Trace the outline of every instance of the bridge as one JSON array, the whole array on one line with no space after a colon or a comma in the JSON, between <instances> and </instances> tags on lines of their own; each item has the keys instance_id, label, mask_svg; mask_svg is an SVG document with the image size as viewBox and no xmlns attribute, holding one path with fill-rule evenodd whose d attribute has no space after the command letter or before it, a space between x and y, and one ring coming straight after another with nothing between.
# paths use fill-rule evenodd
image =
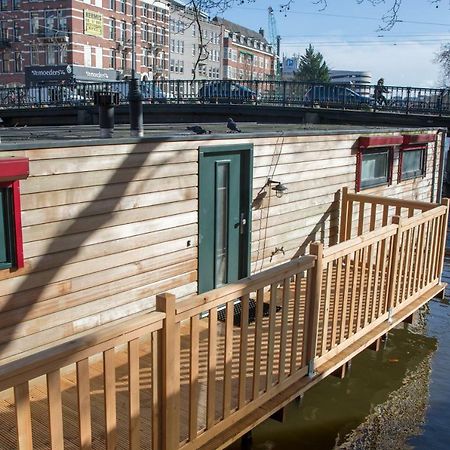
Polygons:
<instances>
[{"instance_id":1,"label":"bridge","mask_svg":"<svg viewBox=\"0 0 450 450\"><path fill-rule=\"evenodd\" d=\"M236 120L265 122L276 116L279 122L324 123L345 123L370 125L435 126L450 127L450 92L448 88L443 89L396 86L386 86L387 90L381 97L376 94L376 85L352 85L270 81L197 80L193 81L179 80L149 81L142 83L145 122L190 122L195 119L201 122L220 121L232 114ZM128 123L128 82L116 82L67 85L51 85L28 87L0 88L0 116L6 126L28 125L89 124L99 123L95 98L98 92L110 93L116 107L116 123Z\"/></svg>"}]
</instances>

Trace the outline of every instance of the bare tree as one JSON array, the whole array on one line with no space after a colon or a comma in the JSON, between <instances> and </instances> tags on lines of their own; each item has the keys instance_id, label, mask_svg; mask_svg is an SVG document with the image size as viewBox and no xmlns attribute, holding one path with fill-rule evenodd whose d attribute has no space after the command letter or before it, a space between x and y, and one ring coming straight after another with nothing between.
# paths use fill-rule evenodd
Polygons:
<instances>
[{"instance_id":1,"label":"bare tree","mask_svg":"<svg viewBox=\"0 0 450 450\"><path fill-rule=\"evenodd\" d=\"M450 86L450 42L442 46L439 52L436 57L436 61L441 65L443 78L443 84L446 86Z\"/></svg>"},{"instance_id":2,"label":"bare tree","mask_svg":"<svg viewBox=\"0 0 450 450\"><path fill-rule=\"evenodd\" d=\"M378 5L386 5L386 10L381 19L380 30L389 30L393 28L395 24L399 22L399 14L404 0L355 0L357 4L369 3L375 6ZM256 0L189 0L186 5L195 9L198 11L203 11L210 13L219 14L232 7L240 4L249 3L254 3ZM280 12L287 14L296 0L286 0L279 5ZM312 3L318 5L320 11L327 8L329 0L311 0ZM425 0L432 5L439 7L443 0ZM340 1L338 0L330 0L333 1Z\"/></svg>"},{"instance_id":3,"label":"bare tree","mask_svg":"<svg viewBox=\"0 0 450 450\"><path fill-rule=\"evenodd\" d=\"M209 55L207 47L208 42L204 42L200 17L201 12L208 14L210 16L220 15L231 7L248 3L255 3L256 0L188 0L185 5L187 9L193 10L195 19L192 21L199 27L199 51L195 65L195 69L203 61L208 59ZM384 13L380 18L379 31L389 31L398 23L402 20L398 17L405 0L355 0L357 4L369 3L375 6L380 5L386 5L386 9ZM279 11L287 15L296 0L280 0L283 2L279 4ZM340 1L338 0L310 0L313 4L317 5L320 11L326 10L329 1ZM439 7L443 0L423 0L436 7ZM438 61L443 64L440 55ZM447 65L447 74L449 73Z\"/></svg>"}]
</instances>

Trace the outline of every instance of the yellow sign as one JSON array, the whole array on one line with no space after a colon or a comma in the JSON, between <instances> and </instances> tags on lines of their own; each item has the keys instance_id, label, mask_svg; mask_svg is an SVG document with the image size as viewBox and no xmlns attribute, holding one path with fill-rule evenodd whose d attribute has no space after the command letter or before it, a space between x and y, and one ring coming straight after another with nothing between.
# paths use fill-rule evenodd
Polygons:
<instances>
[{"instance_id":1,"label":"yellow sign","mask_svg":"<svg viewBox=\"0 0 450 450\"><path fill-rule=\"evenodd\" d=\"M84 33L88 35L103 37L103 18L102 14L88 10L84 10Z\"/></svg>"}]
</instances>

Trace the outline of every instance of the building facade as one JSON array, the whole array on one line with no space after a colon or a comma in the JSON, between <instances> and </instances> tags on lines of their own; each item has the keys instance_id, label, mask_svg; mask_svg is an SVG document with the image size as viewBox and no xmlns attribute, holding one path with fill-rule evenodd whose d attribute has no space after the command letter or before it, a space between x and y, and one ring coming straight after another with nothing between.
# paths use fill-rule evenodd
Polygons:
<instances>
[{"instance_id":1,"label":"building facade","mask_svg":"<svg viewBox=\"0 0 450 450\"><path fill-rule=\"evenodd\" d=\"M132 1L122 0L80 0L42 1L0 0L0 85L14 85L82 81L111 81L129 77L131 72L132 56L131 52L133 5ZM165 3L152 0L136 0L136 42L135 51L137 72L142 79L167 79L169 66L168 62L169 48L168 36L169 32L169 8Z\"/></svg>"},{"instance_id":2,"label":"building facade","mask_svg":"<svg viewBox=\"0 0 450 450\"><path fill-rule=\"evenodd\" d=\"M222 27L215 22L211 22L205 14L201 14L198 18L201 27L199 27L193 11L187 8L182 4L178 2L172 1L171 5L170 22L170 79L185 80L192 80L195 70L195 78L199 80L214 79L219 79L221 76L222 58Z\"/></svg>"},{"instance_id":3,"label":"building facade","mask_svg":"<svg viewBox=\"0 0 450 450\"><path fill-rule=\"evenodd\" d=\"M351 84L358 85L368 85L372 84L372 76L370 72L364 71L335 70L330 70L330 81L333 83Z\"/></svg>"},{"instance_id":4,"label":"building facade","mask_svg":"<svg viewBox=\"0 0 450 450\"><path fill-rule=\"evenodd\" d=\"M222 27L223 39L223 79L242 80L264 80L273 79L275 58L274 50L265 38L262 29L258 32L249 29L224 19L216 17L213 21Z\"/></svg>"}]
</instances>

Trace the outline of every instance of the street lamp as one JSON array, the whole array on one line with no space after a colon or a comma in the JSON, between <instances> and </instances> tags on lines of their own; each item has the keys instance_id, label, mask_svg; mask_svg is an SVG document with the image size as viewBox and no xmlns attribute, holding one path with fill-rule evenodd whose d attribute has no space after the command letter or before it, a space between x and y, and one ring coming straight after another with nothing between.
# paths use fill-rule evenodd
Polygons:
<instances>
[{"instance_id":1,"label":"street lamp","mask_svg":"<svg viewBox=\"0 0 450 450\"><path fill-rule=\"evenodd\" d=\"M129 92L128 96L129 104L130 126L130 135L133 137L141 137L144 135L143 126L143 116L142 95L140 89L140 84L136 76L136 34L137 22L136 11L137 9L136 0L132 0L132 32L131 47L132 59L131 78L129 82Z\"/></svg>"}]
</instances>

